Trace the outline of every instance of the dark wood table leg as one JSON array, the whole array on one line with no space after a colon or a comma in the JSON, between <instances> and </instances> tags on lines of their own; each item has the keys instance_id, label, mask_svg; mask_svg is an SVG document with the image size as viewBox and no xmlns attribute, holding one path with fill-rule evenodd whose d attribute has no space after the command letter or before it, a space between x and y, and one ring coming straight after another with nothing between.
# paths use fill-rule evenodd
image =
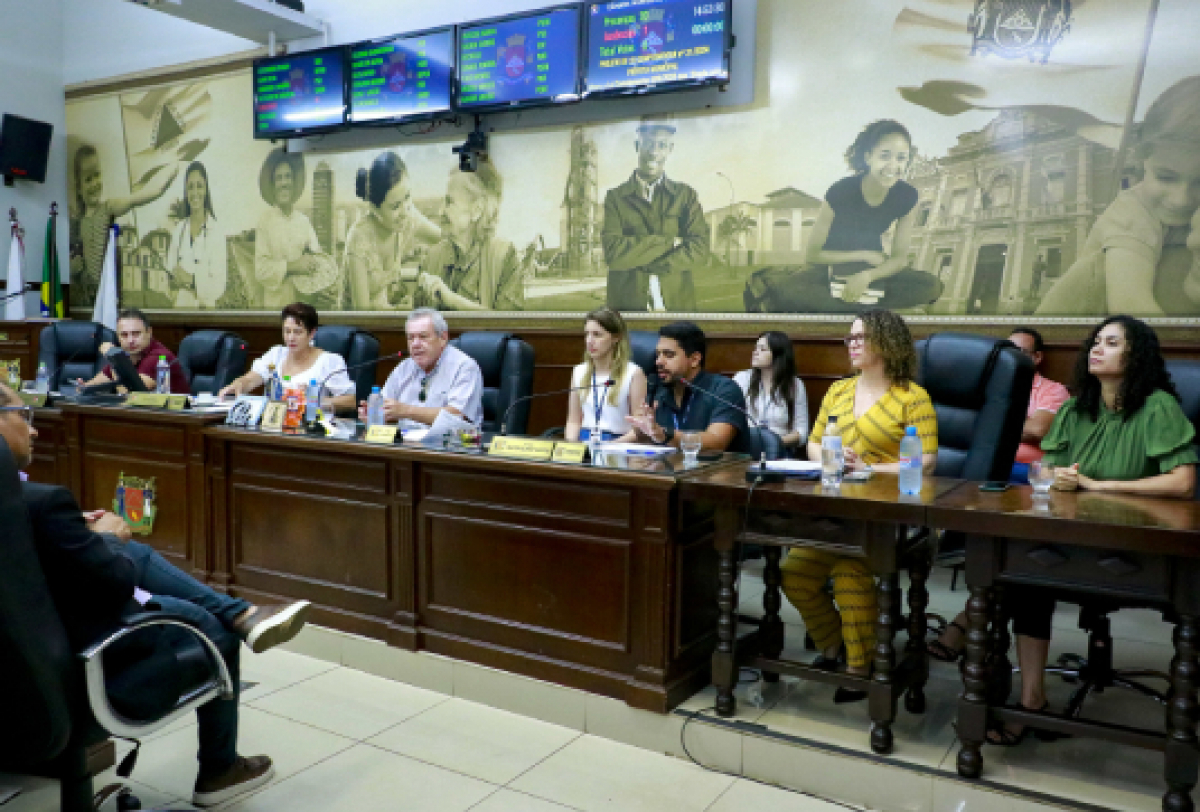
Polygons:
<instances>
[{"instance_id":1,"label":"dark wood table leg","mask_svg":"<svg viewBox=\"0 0 1200 812\"><path fill-rule=\"evenodd\" d=\"M927 617L926 612L929 602L927 583L930 567L928 559L923 556L909 568L910 586L908 596L909 611L907 652L906 656L909 661L909 666L916 669L905 697L905 709L911 713L923 713L926 708L926 699L924 690L929 674L929 665L926 650Z\"/></svg>"},{"instance_id":2,"label":"dark wood table leg","mask_svg":"<svg viewBox=\"0 0 1200 812\"><path fill-rule=\"evenodd\" d=\"M878 590L878 617L876 629L877 640L875 651L873 683L869 698L871 718L873 722L870 740L873 751L879 754L889 754L893 748L893 734L891 727L895 717L896 699L893 672L895 665L894 639L897 622L896 614L898 579L896 572L880 575Z\"/></svg>"},{"instance_id":3,"label":"dark wood table leg","mask_svg":"<svg viewBox=\"0 0 1200 812\"><path fill-rule=\"evenodd\" d=\"M1171 670L1173 696L1167 708L1166 719L1168 735L1165 751L1165 778L1169 788L1162 801L1163 812L1193 812L1195 806L1190 795L1197 782L1198 761L1197 752L1197 683L1200 678L1200 665L1198 661L1198 647L1200 643L1200 618L1194 615L1181 615L1174 638L1176 651Z\"/></svg>"},{"instance_id":4,"label":"dark wood table leg","mask_svg":"<svg viewBox=\"0 0 1200 812\"><path fill-rule=\"evenodd\" d=\"M780 616L781 600L781 581L780 560L784 548L767 544L764 548L765 565L763 572L764 589L763 601L764 615L761 623L759 637L762 656L776 660L782 652L784 645L784 624ZM763 670L763 678L765 682L778 682L780 674Z\"/></svg>"},{"instance_id":5,"label":"dark wood table leg","mask_svg":"<svg viewBox=\"0 0 1200 812\"><path fill-rule=\"evenodd\" d=\"M736 584L737 569L736 552L737 513L735 508L723 505L717 508L715 516L714 545L719 556L717 601L719 612L717 631L717 644L712 661L712 679L717 690L716 709L719 715L727 717L734 715L736 708L734 693L738 672L735 653L738 602Z\"/></svg>"},{"instance_id":6,"label":"dark wood table leg","mask_svg":"<svg viewBox=\"0 0 1200 812\"><path fill-rule=\"evenodd\" d=\"M957 760L957 768L960 775L969 778L979 778L983 768L981 749L986 737L988 714L987 690L988 686L988 655L993 650L989 623L991 619L990 590L985 587L970 586L971 597L967 604L968 629L966 651L966 663L963 670L965 691L960 697L958 712L958 733L961 747Z\"/></svg>"}]
</instances>

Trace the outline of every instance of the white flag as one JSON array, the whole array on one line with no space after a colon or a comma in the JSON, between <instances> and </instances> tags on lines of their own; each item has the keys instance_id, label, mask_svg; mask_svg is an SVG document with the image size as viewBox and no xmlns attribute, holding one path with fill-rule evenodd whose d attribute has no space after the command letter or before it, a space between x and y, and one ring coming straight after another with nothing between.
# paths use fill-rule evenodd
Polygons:
<instances>
[{"instance_id":1,"label":"white flag","mask_svg":"<svg viewBox=\"0 0 1200 812\"><path fill-rule=\"evenodd\" d=\"M115 224L110 228L99 288L96 298L93 317L93 321L103 325L115 331L117 327L118 306L117 283L117 268L116 251L118 228Z\"/></svg>"},{"instance_id":2,"label":"white flag","mask_svg":"<svg viewBox=\"0 0 1200 812\"><path fill-rule=\"evenodd\" d=\"M8 251L8 287L3 294L7 297L4 301L4 321L25 321L25 244L21 239L21 234L19 226L14 222L12 229L12 246Z\"/></svg>"}]
</instances>

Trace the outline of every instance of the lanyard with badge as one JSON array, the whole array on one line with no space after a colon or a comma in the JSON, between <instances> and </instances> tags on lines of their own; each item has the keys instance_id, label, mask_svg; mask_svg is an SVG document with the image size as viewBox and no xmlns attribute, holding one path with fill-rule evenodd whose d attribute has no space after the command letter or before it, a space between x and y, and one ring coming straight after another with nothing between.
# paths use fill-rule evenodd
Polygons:
<instances>
[{"instance_id":1,"label":"lanyard with badge","mask_svg":"<svg viewBox=\"0 0 1200 812\"><path fill-rule=\"evenodd\" d=\"M674 423L675 432L681 431L681 425L686 423L688 414L691 406L694 400L694 391L689 388L685 394L685 403L681 414L673 408L670 409Z\"/></svg>"},{"instance_id":2,"label":"lanyard with badge","mask_svg":"<svg viewBox=\"0 0 1200 812\"><path fill-rule=\"evenodd\" d=\"M608 388L607 383L601 390L598 386L595 372L593 369L591 384L591 391L593 400L594 418L595 419L593 431L599 432L601 428L601 417L604 407L603 400Z\"/></svg>"}]
</instances>

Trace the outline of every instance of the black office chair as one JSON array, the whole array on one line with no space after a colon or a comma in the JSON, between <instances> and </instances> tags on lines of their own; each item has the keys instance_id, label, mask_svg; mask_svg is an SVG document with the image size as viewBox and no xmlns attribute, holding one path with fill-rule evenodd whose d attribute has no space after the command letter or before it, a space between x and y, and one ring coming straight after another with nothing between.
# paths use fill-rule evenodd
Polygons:
<instances>
[{"instance_id":1,"label":"black office chair","mask_svg":"<svg viewBox=\"0 0 1200 812\"><path fill-rule=\"evenodd\" d=\"M938 333L916 343L918 358L917 382L928 392L937 412L939 441L938 460L934 475L976 481L1008 481L1019 444L1035 371L1032 362L1010 342L974 334ZM949 533L939 539L936 565L954 570L953 587L965 559L965 541L961 534Z\"/></svg>"},{"instance_id":2,"label":"black office chair","mask_svg":"<svg viewBox=\"0 0 1200 812\"><path fill-rule=\"evenodd\" d=\"M179 345L178 360L188 381L191 394L211 393L215 394L245 372L247 354L245 341L231 332L215 330L200 330L187 335Z\"/></svg>"},{"instance_id":3,"label":"black office chair","mask_svg":"<svg viewBox=\"0 0 1200 812\"><path fill-rule=\"evenodd\" d=\"M45 364L50 376L50 390L59 392L64 384L70 385L77 379L89 380L97 375L107 364L107 360L100 354L99 347L104 343L118 344L118 337L114 331L97 322L60 321L46 327L40 332L38 359L39 364Z\"/></svg>"},{"instance_id":4,"label":"black office chair","mask_svg":"<svg viewBox=\"0 0 1200 812\"><path fill-rule=\"evenodd\" d=\"M530 407L528 399L509 410L517 400L532 394L535 356L533 348L522 340L508 333L494 332L464 332L450 343L475 360L479 366L483 377L483 432L498 432L505 428L510 435L524 435L527 430Z\"/></svg>"},{"instance_id":5,"label":"black office chair","mask_svg":"<svg viewBox=\"0 0 1200 812\"><path fill-rule=\"evenodd\" d=\"M313 341L314 345L325 351L340 355L348 367L354 367L359 364L367 364L357 369L351 369L348 373L356 388L356 402L367 401L376 380L378 365L366 363L379 359L380 344L377 338L369 332L356 327L344 325L320 325L317 330Z\"/></svg>"},{"instance_id":6,"label":"black office chair","mask_svg":"<svg viewBox=\"0 0 1200 812\"><path fill-rule=\"evenodd\" d=\"M632 359L642 370L648 382L655 380L657 376L656 365L656 349L659 336L656 331L636 331L630 330L629 337Z\"/></svg>"},{"instance_id":7,"label":"black office chair","mask_svg":"<svg viewBox=\"0 0 1200 812\"><path fill-rule=\"evenodd\" d=\"M1068 653L1060 656L1055 665L1046 669L1047 674L1056 674L1068 683L1077 685L1067 703L1064 714L1069 717L1078 717L1085 699L1093 693L1102 693L1106 688L1115 687L1133 691L1166 705L1169 699L1167 691L1155 689L1143 681L1149 679L1161 680L1170 688L1171 680L1169 673L1150 669L1115 669L1113 665L1113 644L1109 614L1123 608L1140 608L1163 609L1160 605L1121 598L1108 598L1089 596L1080 598L1079 628L1088 633L1088 650L1086 655ZM1179 394L1183 411L1196 428L1200 439L1200 361L1167 361L1166 366ZM1173 613L1167 608L1163 617L1173 621ZM1194 497L1200 499L1200 478Z\"/></svg>"},{"instance_id":8,"label":"black office chair","mask_svg":"<svg viewBox=\"0 0 1200 812\"><path fill-rule=\"evenodd\" d=\"M219 651L208 639L181 620L160 612L149 612L125 618L123 623L79 655L73 653L46 583L23 502L15 463L6 442L0 438L0 527L4 528L0 554L0 697L0 771L51 777L60 780L60 809L64 812L90 812L93 808L92 778L112 766L115 758L109 735L138 740L166 726L215 697L233 697L233 685ZM188 643L155 644L157 627L181 626L195 633ZM128 662L134 645L153 651L147 659Z\"/></svg>"}]
</instances>

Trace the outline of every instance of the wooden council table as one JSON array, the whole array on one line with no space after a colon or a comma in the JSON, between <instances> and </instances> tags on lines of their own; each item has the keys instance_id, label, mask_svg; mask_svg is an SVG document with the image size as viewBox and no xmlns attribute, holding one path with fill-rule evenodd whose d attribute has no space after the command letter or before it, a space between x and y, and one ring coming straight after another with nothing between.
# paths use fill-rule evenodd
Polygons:
<instances>
[{"instance_id":1,"label":"wooden council table","mask_svg":"<svg viewBox=\"0 0 1200 812\"><path fill-rule=\"evenodd\" d=\"M1052 492L1045 498L1035 497L1028 485L1000 493L984 493L970 486L949 492L928 507L930 525L967 533L966 578L969 587L967 651L957 728L962 747L958 756L958 772L966 778L980 777L983 767L982 746L990 718L1163 751L1167 791L1163 799L1164 812L1190 812L1198 768L1197 732L1200 637L1200 502L1087 492ZM1005 584L1029 584L1162 608L1176 614L1175 656L1170 666L1172 693L1165 711L1165 729L1143 729L1071 718L1009 706L1001 708L988 706L989 667L1002 659L1009 645L1004 619L995 612L993 588Z\"/></svg>"}]
</instances>

